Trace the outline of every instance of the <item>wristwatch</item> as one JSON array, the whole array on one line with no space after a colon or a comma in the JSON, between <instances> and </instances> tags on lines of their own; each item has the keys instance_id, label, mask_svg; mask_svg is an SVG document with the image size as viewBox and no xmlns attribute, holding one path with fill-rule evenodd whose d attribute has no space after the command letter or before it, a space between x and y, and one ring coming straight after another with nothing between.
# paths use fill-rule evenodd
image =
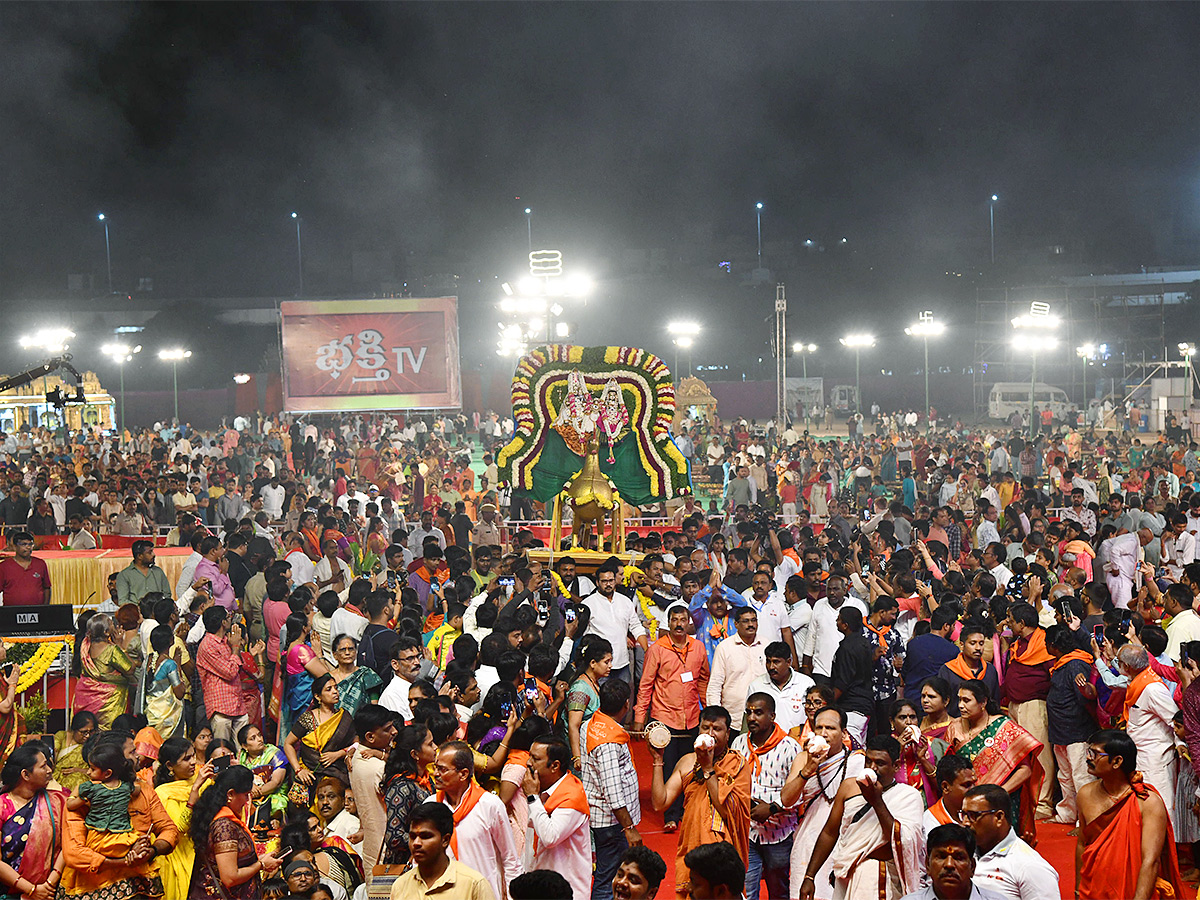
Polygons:
<instances>
[{"instance_id":1,"label":"wristwatch","mask_svg":"<svg viewBox=\"0 0 1200 900\"><path fill-rule=\"evenodd\" d=\"M533 795L527 795L526 798L528 804L532 805L539 797L535 794Z\"/></svg>"}]
</instances>

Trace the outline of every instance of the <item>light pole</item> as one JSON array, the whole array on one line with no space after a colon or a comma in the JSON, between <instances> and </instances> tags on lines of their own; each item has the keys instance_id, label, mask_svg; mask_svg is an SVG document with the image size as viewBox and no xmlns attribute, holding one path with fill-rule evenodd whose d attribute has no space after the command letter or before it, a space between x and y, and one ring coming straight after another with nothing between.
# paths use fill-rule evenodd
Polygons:
<instances>
[{"instance_id":1,"label":"light pole","mask_svg":"<svg viewBox=\"0 0 1200 900\"><path fill-rule=\"evenodd\" d=\"M924 347L924 369L925 403L926 432L929 432L931 420L930 412L929 367L928 341L930 336L938 336L945 332L945 324L936 321L932 311L926 310L920 313L918 322L914 325L905 328L905 333L911 336L918 336L922 338Z\"/></svg>"},{"instance_id":2,"label":"light pole","mask_svg":"<svg viewBox=\"0 0 1200 900\"><path fill-rule=\"evenodd\" d=\"M192 351L179 348L174 349L160 350L158 354L160 360L172 362L173 371L174 413L175 422L178 427L179 420L177 366L180 361L188 358L192 355Z\"/></svg>"},{"instance_id":3,"label":"light pole","mask_svg":"<svg viewBox=\"0 0 1200 900\"><path fill-rule=\"evenodd\" d=\"M119 370L120 404L120 427L121 443L123 447L125 428L124 385L124 364L132 360L134 354L141 352L143 346L137 345L133 347L120 343L112 343L104 345L101 349L103 353L111 358L118 364Z\"/></svg>"},{"instance_id":4,"label":"light pole","mask_svg":"<svg viewBox=\"0 0 1200 900\"><path fill-rule=\"evenodd\" d=\"M524 210L527 220L528 240L529 252L532 253L532 209L527 206Z\"/></svg>"},{"instance_id":5,"label":"light pole","mask_svg":"<svg viewBox=\"0 0 1200 900\"><path fill-rule=\"evenodd\" d=\"M297 212L291 212L291 218L296 222L297 259L299 287L299 292L297 296L303 296L304 290L302 258L301 227L301 219Z\"/></svg>"},{"instance_id":6,"label":"light pole","mask_svg":"<svg viewBox=\"0 0 1200 900\"><path fill-rule=\"evenodd\" d=\"M802 361L802 370L803 378L807 380L807 355L817 350L819 346L814 343L795 342L792 348L794 353L801 355Z\"/></svg>"},{"instance_id":7,"label":"light pole","mask_svg":"<svg viewBox=\"0 0 1200 900\"><path fill-rule=\"evenodd\" d=\"M860 380L860 354L862 349L874 346L875 342L875 337L869 334L862 333L858 334L852 334L840 339L842 345L855 350L855 360L856 412L861 413L863 407Z\"/></svg>"},{"instance_id":8,"label":"light pole","mask_svg":"<svg viewBox=\"0 0 1200 900\"><path fill-rule=\"evenodd\" d=\"M113 292L111 265L111 257L108 221L105 214L101 213L98 216L98 220L103 224L105 236L108 285L109 293Z\"/></svg>"},{"instance_id":9,"label":"light pole","mask_svg":"<svg viewBox=\"0 0 1200 900\"><path fill-rule=\"evenodd\" d=\"M998 199L998 195L992 194L990 198L989 209L989 215L991 239L991 262L993 266L995 262L994 220L994 204Z\"/></svg>"},{"instance_id":10,"label":"light pole","mask_svg":"<svg viewBox=\"0 0 1200 900\"><path fill-rule=\"evenodd\" d=\"M1192 359L1196 354L1197 350L1195 344L1188 342L1179 342L1178 348L1185 362L1187 382L1187 409L1190 427L1191 417L1190 411L1192 406L1193 392L1193 382Z\"/></svg>"},{"instance_id":11,"label":"light pole","mask_svg":"<svg viewBox=\"0 0 1200 900\"><path fill-rule=\"evenodd\" d=\"M688 351L689 371L690 369L690 349L693 345L696 336L700 333L701 327L698 323L676 321L668 324L667 329L669 334L673 335L673 343L675 347L675 368L676 384L680 382L682 377L679 368L679 351L681 347Z\"/></svg>"},{"instance_id":12,"label":"light pole","mask_svg":"<svg viewBox=\"0 0 1200 900\"><path fill-rule=\"evenodd\" d=\"M1076 348L1076 355L1082 360L1083 374L1083 412L1086 417L1089 402L1089 398L1087 392L1087 369L1089 362L1096 359L1098 354L1098 349L1096 345L1092 343L1086 343Z\"/></svg>"},{"instance_id":13,"label":"light pole","mask_svg":"<svg viewBox=\"0 0 1200 900\"><path fill-rule=\"evenodd\" d=\"M761 212L763 208L763 202L757 202L756 205L757 230L758 244L758 268L762 269L762 252L761 229Z\"/></svg>"},{"instance_id":14,"label":"light pole","mask_svg":"<svg viewBox=\"0 0 1200 900\"><path fill-rule=\"evenodd\" d=\"M1053 333L1061 323L1060 318L1051 314L1049 304L1041 301L1032 301L1029 313L1017 316L1012 319L1012 324L1017 333L1013 339L1013 346L1017 349L1027 350L1031 353L1032 365L1030 388L1030 439L1036 437L1036 375L1037 355L1039 351L1054 349L1059 344Z\"/></svg>"}]
</instances>

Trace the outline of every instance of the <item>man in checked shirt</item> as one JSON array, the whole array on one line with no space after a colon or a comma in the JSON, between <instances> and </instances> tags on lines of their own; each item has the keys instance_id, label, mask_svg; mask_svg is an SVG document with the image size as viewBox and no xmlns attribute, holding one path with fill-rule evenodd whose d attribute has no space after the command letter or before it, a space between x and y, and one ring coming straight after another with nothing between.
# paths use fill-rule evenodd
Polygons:
<instances>
[{"instance_id":1,"label":"man in checked shirt","mask_svg":"<svg viewBox=\"0 0 1200 900\"><path fill-rule=\"evenodd\" d=\"M630 845L642 845L642 839L636 827L641 819L638 781L629 746L629 735L619 723L624 717L629 707L630 691L628 683L618 679L609 679L599 689L599 710L585 723L581 740L582 760L582 780L589 807L590 825L595 847L596 861L591 900L613 900L612 882L624 854Z\"/></svg>"}]
</instances>

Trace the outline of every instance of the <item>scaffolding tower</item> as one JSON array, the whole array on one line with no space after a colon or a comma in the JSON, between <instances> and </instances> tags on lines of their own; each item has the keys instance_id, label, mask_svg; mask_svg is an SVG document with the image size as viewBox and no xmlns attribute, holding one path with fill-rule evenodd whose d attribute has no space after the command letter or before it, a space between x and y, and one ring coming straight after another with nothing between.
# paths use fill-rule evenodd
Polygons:
<instances>
[{"instance_id":1,"label":"scaffolding tower","mask_svg":"<svg viewBox=\"0 0 1200 900\"><path fill-rule=\"evenodd\" d=\"M1189 270L1160 273L1162 277L1155 282L1152 272L1126 276L1063 279L1060 283L1017 286L981 287L976 289L976 322L972 371L975 414L986 414L990 389L995 383L1029 381L1031 356L1014 343L1015 332L1011 319L1029 313L1031 302L1047 303L1062 322L1056 333L1058 348L1037 354L1038 380L1063 388L1082 411L1103 379L1114 382L1109 392L1122 399L1148 365L1176 357L1174 349L1180 339L1194 340L1196 329L1185 320L1197 291L1200 272ZM1108 355L1091 361L1080 358L1075 348L1087 344L1106 345Z\"/></svg>"}]
</instances>

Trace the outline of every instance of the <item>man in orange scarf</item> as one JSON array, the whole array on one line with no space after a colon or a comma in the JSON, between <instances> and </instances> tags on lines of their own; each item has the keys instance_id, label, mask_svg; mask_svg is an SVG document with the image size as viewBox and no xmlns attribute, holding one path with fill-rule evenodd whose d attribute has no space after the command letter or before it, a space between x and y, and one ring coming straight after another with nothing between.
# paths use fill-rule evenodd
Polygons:
<instances>
[{"instance_id":1,"label":"man in orange scarf","mask_svg":"<svg viewBox=\"0 0 1200 900\"><path fill-rule=\"evenodd\" d=\"M543 737L531 745L529 764L522 785L530 815L529 822L534 834L532 842L527 842L525 850L525 867L527 871L542 869L560 872L571 886L574 900L590 897L592 882L592 857L589 808L582 782L570 771L571 747L559 737Z\"/></svg>"},{"instance_id":2,"label":"man in orange scarf","mask_svg":"<svg viewBox=\"0 0 1200 900\"><path fill-rule=\"evenodd\" d=\"M775 721L775 699L766 692L755 692L748 697L746 705L747 732L734 739L733 750L752 761L751 802L748 852L749 860L746 876L745 893L748 900L758 900L762 879L767 880L767 897L786 897L788 893L791 849L798 820L798 810L782 808L781 794L794 761L801 751L800 744L784 732Z\"/></svg>"},{"instance_id":3,"label":"man in orange scarf","mask_svg":"<svg viewBox=\"0 0 1200 900\"><path fill-rule=\"evenodd\" d=\"M1174 747L1176 738L1172 721L1178 710L1170 691L1149 665L1149 655L1144 647L1127 644L1117 652L1118 669L1130 679L1124 695L1123 713L1126 731L1137 746L1139 767L1147 784L1152 785L1162 797L1171 820L1175 824L1174 799L1178 762Z\"/></svg>"},{"instance_id":4,"label":"man in orange scarf","mask_svg":"<svg viewBox=\"0 0 1200 900\"><path fill-rule=\"evenodd\" d=\"M1132 738L1125 731L1101 730L1091 736L1087 753L1087 770L1097 780L1083 787L1078 793L1079 819L1076 881L1075 894L1081 900L1109 900L1114 897L1141 900L1182 897L1174 834L1163 798L1155 788L1143 782L1137 768L1139 752Z\"/></svg>"},{"instance_id":5,"label":"man in orange scarf","mask_svg":"<svg viewBox=\"0 0 1200 900\"><path fill-rule=\"evenodd\" d=\"M1076 798L1079 790L1093 780L1086 768L1087 741L1095 728L1093 700L1083 693L1092 678L1093 655L1080 648L1080 636L1065 625L1054 625L1046 633L1047 650L1056 658L1050 669L1051 683L1047 699L1049 735L1058 769L1058 779L1062 792L1062 799L1057 808L1056 822L1074 824L1077 818Z\"/></svg>"},{"instance_id":6,"label":"man in orange scarf","mask_svg":"<svg viewBox=\"0 0 1200 900\"><path fill-rule=\"evenodd\" d=\"M662 752L651 747L653 764L651 794L653 807L661 812L682 792L684 796L684 814L680 826L676 858L676 896L681 899L688 896L689 871L684 859L688 851L703 844L725 841L733 845L743 862L747 862L752 768L749 760L730 748L729 739L731 725L728 711L719 706L707 706L701 714L698 742L706 738L693 752L681 759L669 777L664 779Z\"/></svg>"},{"instance_id":7,"label":"man in orange scarf","mask_svg":"<svg viewBox=\"0 0 1200 900\"><path fill-rule=\"evenodd\" d=\"M628 733L619 723L627 714L630 697L629 684L618 679L608 679L599 689L599 710L584 723L582 735L582 779L588 801L591 833L596 852L594 882L597 898L612 900L611 884L630 845L641 845L643 841L637 827L641 820L638 774L631 756Z\"/></svg>"},{"instance_id":8,"label":"man in orange scarf","mask_svg":"<svg viewBox=\"0 0 1200 900\"><path fill-rule=\"evenodd\" d=\"M1029 603L1016 603L1009 609L1009 624L1015 639L1009 649L1009 658L1004 687L1007 698L1009 717L1033 736L1043 746L1037 756L1045 774L1037 800L1035 819L1040 820L1054 817L1055 809L1052 798L1055 770L1053 751L1049 736L1046 701L1050 686L1050 668L1055 659L1046 648L1045 631L1039 627L1038 613Z\"/></svg>"},{"instance_id":9,"label":"man in orange scarf","mask_svg":"<svg viewBox=\"0 0 1200 900\"><path fill-rule=\"evenodd\" d=\"M999 701L1000 688L997 674L994 666L982 658L988 642L988 637L984 627L979 621L975 620L964 624L960 632L959 641L962 649L958 657L944 664L938 674L941 678L946 680L950 688L950 697L947 705L950 715L958 716L958 689L964 681L981 680L986 684L993 700Z\"/></svg>"},{"instance_id":10,"label":"man in orange scarf","mask_svg":"<svg viewBox=\"0 0 1200 900\"><path fill-rule=\"evenodd\" d=\"M459 740L442 745L434 762L435 798L453 811L454 828L450 847L455 859L487 877L497 898L505 896L504 887L524 871L518 856L506 806L498 796L483 789L474 778L474 758L471 746Z\"/></svg>"}]
</instances>

